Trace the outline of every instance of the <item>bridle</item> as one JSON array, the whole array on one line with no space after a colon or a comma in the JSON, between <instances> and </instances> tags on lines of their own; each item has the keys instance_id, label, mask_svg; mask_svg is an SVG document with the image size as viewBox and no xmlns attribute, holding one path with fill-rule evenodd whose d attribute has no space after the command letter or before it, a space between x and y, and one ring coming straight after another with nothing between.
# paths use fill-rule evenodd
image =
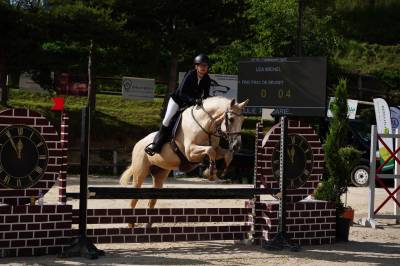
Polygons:
<instances>
[{"instance_id":1,"label":"bridle","mask_svg":"<svg viewBox=\"0 0 400 266\"><path fill-rule=\"evenodd\" d=\"M226 109L224 113L224 118L225 122L226 132L222 131L221 126L222 125L218 125L215 132L211 132L210 130L206 130L195 117L194 114L194 110L195 106L193 106L191 110L191 114L193 119L196 123L202 130L204 132L208 135L209 143L210 146L211 144L211 136L217 137L218 138L222 138L228 141L230 148L232 141L233 141L231 136L240 135L241 133L240 131L236 132L231 132L231 124L229 121L229 114L231 114L235 116L242 116L242 114L234 111L230 109ZM212 122L211 125L213 125L217 119L213 117L212 116L204 107L203 105L196 105L198 106L206 113Z\"/></svg>"}]
</instances>

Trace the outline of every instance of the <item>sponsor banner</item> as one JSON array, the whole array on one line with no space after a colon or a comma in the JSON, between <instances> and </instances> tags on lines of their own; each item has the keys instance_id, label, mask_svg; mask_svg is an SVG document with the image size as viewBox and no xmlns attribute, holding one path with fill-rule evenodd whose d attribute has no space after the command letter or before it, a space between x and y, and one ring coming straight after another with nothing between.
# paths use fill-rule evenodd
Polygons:
<instances>
[{"instance_id":1,"label":"sponsor banner","mask_svg":"<svg viewBox=\"0 0 400 266\"><path fill-rule=\"evenodd\" d=\"M394 133L396 129L400 129L400 107L390 107L390 112L392 128L392 129Z\"/></svg>"},{"instance_id":2,"label":"sponsor banner","mask_svg":"<svg viewBox=\"0 0 400 266\"><path fill-rule=\"evenodd\" d=\"M377 125L377 129L378 133L383 134L392 134L392 126L391 121L390 110L388 105L384 99L380 98L373 99L374 104L375 114ZM382 143L378 142L379 146L379 152L381 163L391 156L390 155L389 151L384 147ZM388 147L393 150L393 138L383 138L383 140ZM384 167L383 169L394 168L394 161L392 158Z\"/></svg>"},{"instance_id":3,"label":"sponsor banner","mask_svg":"<svg viewBox=\"0 0 400 266\"><path fill-rule=\"evenodd\" d=\"M351 119L355 119L357 110L358 102L358 100L347 99L348 111L348 118ZM330 98L327 115L328 117L332 117L331 106L332 102L334 101L335 97L330 97Z\"/></svg>"},{"instance_id":4,"label":"sponsor banner","mask_svg":"<svg viewBox=\"0 0 400 266\"><path fill-rule=\"evenodd\" d=\"M132 99L149 100L153 100L154 98L155 83L155 79L151 79L131 77L123 77L122 80L122 97L125 99Z\"/></svg>"},{"instance_id":5,"label":"sponsor banner","mask_svg":"<svg viewBox=\"0 0 400 266\"><path fill-rule=\"evenodd\" d=\"M212 74L209 74L210 78L214 81L211 82L210 92L210 96L220 96L228 98L237 100L237 88L238 86L237 82L238 76L236 75L213 74ZM179 84L182 81L186 73L184 72L179 72Z\"/></svg>"}]
</instances>

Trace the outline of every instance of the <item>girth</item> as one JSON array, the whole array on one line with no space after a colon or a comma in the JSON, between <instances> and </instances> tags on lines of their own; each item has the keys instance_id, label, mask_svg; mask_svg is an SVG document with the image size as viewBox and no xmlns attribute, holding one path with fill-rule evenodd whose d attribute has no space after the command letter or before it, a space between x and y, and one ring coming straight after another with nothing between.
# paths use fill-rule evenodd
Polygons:
<instances>
[{"instance_id":1,"label":"girth","mask_svg":"<svg viewBox=\"0 0 400 266\"><path fill-rule=\"evenodd\" d=\"M181 151L177 145L175 141L175 138L173 138L170 143L172 149L176 154L179 158L181 162L180 163L179 167L179 171L186 172L184 173L189 172L195 169L200 163L201 162L190 162L186 157Z\"/></svg>"}]
</instances>

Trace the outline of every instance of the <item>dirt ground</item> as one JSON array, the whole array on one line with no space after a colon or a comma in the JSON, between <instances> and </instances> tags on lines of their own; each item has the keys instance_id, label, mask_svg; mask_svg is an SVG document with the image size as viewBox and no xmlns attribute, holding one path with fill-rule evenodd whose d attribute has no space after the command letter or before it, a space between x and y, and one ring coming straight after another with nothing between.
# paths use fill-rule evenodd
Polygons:
<instances>
[{"instance_id":1,"label":"dirt ground","mask_svg":"<svg viewBox=\"0 0 400 266\"><path fill-rule=\"evenodd\" d=\"M378 220L381 227L377 229L366 228L356 224L350 229L350 242L321 246L303 246L300 252L292 252L287 250L279 251L267 251L255 246L248 246L230 241L183 242L173 243L108 244L96 245L105 251L106 255L96 260L90 260L83 258L74 258L62 259L52 256L13 258L6 258L0 259L0 265L276 265L400 265L400 226L389 220ZM244 200L160 200L156 207L244 207ZM350 188L347 199L348 204L355 209L355 221L367 216L368 198L368 188ZM170 178L166 187L252 187L249 185L235 185L211 183L202 179L178 179ZM129 200L89 200L88 208L106 208L129 207ZM89 184L93 185L116 186L118 178L90 177ZM45 195L45 202L56 202L59 190L55 187ZM69 179L68 191L78 191L79 180L76 176ZM376 202L382 202L386 197L386 192L382 189L377 189ZM380 213L392 213L393 205L390 201ZM139 201L139 207L146 207L147 201ZM78 206L78 201L72 201L73 206ZM146 186L150 185L151 179L147 179Z\"/></svg>"}]
</instances>

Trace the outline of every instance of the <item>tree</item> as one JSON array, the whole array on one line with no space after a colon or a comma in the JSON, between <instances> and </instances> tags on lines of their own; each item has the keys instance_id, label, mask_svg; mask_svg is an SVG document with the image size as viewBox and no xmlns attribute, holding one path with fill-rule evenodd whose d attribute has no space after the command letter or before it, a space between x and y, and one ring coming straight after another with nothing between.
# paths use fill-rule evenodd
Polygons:
<instances>
[{"instance_id":1,"label":"tree","mask_svg":"<svg viewBox=\"0 0 400 266\"><path fill-rule=\"evenodd\" d=\"M218 50L213 56L220 60L216 67L221 71L227 73L237 73L237 63L240 57L247 56L263 57L268 56L280 56L287 57L296 55L298 0L292 0L285 1L275 0L249 0L250 6L245 14L251 24L249 28L249 38L242 40L236 40L230 44ZM340 40L340 39L333 27L332 17L322 12L332 8L331 5L305 1L305 7L302 36L303 56L331 56L334 52Z\"/></svg>"},{"instance_id":2,"label":"tree","mask_svg":"<svg viewBox=\"0 0 400 266\"><path fill-rule=\"evenodd\" d=\"M317 199L335 202L338 210L342 210L343 204L341 201L341 195L347 191L348 184L350 183L350 173L354 166L356 166L361 156L362 153L352 147L347 146L348 120L348 107L347 102L348 94L345 80L340 80L335 91L335 99L332 104L332 118L330 123L329 130L324 147L325 159L325 163L328 174L327 178L321 182L314 194Z\"/></svg>"},{"instance_id":3,"label":"tree","mask_svg":"<svg viewBox=\"0 0 400 266\"><path fill-rule=\"evenodd\" d=\"M1 105L7 105L8 97L8 89L6 85L7 74L29 70L31 63L35 60L40 49L40 41L43 37L43 33L41 27L42 5L41 1L0 1L0 31L2 35L0 41L0 87L2 92L1 97Z\"/></svg>"},{"instance_id":4,"label":"tree","mask_svg":"<svg viewBox=\"0 0 400 266\"><path fill-rule=\"evenodd\" d=\"M167 63L169 71L167 75L161 75L168 77L169 90L172 91L176 86L178 68L180 63L191 65L193 57L198 53L203 52L207 53L220 45L229 43L240 35L247 24L246 19L242 16L246 6L244 0L232 0L224 1L220 0L194 1L195 0L163 1L149 0L144 2L132 1L118 1L119 10L125 10L127 18L127 28L142 37L142 42L148 44L147 48L153 51L153 58L163 63ZM148 62L150 58L146 58Z\"/></svg>"}]
</instances>

